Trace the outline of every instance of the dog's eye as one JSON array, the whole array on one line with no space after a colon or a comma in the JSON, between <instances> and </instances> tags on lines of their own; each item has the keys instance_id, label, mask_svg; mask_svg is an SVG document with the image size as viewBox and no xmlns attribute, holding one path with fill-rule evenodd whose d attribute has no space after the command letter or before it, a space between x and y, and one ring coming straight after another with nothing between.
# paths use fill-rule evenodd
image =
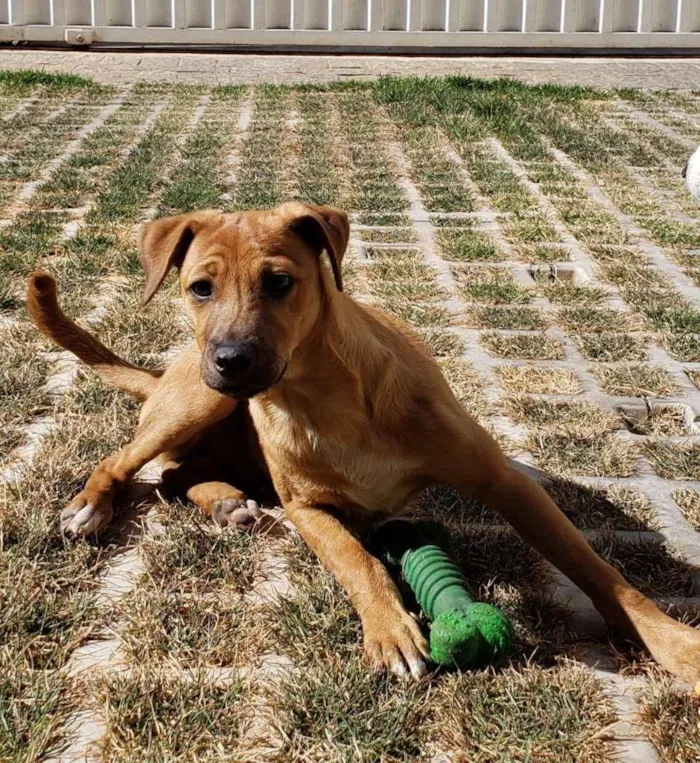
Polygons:
<instances>
[{"instance_id":1,"label":"dog's eye","mask_svg":"<svg viewBox=\"0 0 700 763\"><path fill-rule=\"evenodd\" d=\"M194 297L201 300L206 299L211 296L213 289L212 282L205 280L199 280L192 283L189 288Z\"/></svg>"},{"instance_id":2,"label":"dog's eye","mask_svg":"<svg viewBox=\"0 0 700 763\"><path fill-rule=\"evenodd\" d=\"M281 273L268 273L264 275L263 283L263 287L266 294L271 297L278 298L287 294L291 289L294 283L292 277L287 274Z\"/></svg>"}]
</instances>

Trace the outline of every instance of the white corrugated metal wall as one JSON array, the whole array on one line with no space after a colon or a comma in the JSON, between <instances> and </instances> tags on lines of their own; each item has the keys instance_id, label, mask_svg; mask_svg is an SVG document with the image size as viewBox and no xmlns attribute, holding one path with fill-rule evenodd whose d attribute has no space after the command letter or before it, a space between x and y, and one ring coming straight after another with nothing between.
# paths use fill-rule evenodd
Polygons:
<instances>
[{"instance_id":1,"label":"white corrugated metal wall","mask_svg":"<svg viewBox=\"0 0 700 763\"><path fill-rule=\"evenodd\" d=\"M327 47L423 47L456 48L483 47L537 48L690 48L700 46L700 0L0 0L0 41L21 40L43 42L223 45L291 45Z\"/></svg>"}]
</instances>

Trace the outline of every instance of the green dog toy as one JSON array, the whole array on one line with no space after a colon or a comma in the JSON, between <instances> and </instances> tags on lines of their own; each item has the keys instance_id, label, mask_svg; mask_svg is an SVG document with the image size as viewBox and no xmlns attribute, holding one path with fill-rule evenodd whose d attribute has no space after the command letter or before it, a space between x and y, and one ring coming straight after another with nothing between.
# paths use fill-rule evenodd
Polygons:
<instances>
[{"instance_id":1,"label":"green dog toy","mask_svg":"<svg viewBox=\"0 0 700 763\"><path fill-rule=\"evenodd\" d=\"M464 669L481 667L510 650L513 642L513 632L509 622L502 612L491 604L475 602L469 592L464 575L441 547L429 541L416 524L403 520L396 520L383 525L379 532L379 543L386 561L400 567L403 580L408 584L431 623L430 638L431 658L440 665Z\"/></svg>"}]
</instances>

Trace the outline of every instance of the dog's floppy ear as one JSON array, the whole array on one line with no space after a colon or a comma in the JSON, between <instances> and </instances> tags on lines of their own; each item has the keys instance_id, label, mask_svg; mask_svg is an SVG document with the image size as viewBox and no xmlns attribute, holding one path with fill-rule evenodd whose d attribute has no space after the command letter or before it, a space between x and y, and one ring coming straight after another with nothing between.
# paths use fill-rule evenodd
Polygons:
<instances>
[{"instance_id":1,"label":"dog's floppy ear","mask_svg":"<svg viewBox=\"0 0 700 763\"><path fill-rule=\"evenodd\" d=\"M150 301L162 283L171 267L180 267L195 236L205 225L218 217L218 213L209 210L158 219L142 225L139 234L139 258L146 277L146 282L142 301L144 305Z\"/></svg>"},{"instance_id":2,"label":"dog's floppy ear","mask_svg":"<svg viewBox=\"0 0 700 763\"><path fill-rule=\"evenodd\" d=\"M343 290L341 267L343 257L347 247L349 236L349 223L347 214L342 210L329 206L289 203L284 206L284 213L289 215L290 220L289 225L292 230L320 255L325 250L328 254L336 285L339 291Z\"/></svg>"}]
</instances>

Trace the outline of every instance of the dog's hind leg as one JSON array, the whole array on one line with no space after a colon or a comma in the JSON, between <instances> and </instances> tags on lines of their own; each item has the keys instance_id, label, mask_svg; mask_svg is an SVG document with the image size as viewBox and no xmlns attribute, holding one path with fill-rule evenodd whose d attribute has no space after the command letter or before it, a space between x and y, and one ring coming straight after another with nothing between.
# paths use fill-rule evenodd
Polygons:
<instances>
[{"instance_id":1,"label":"dog's hind leg","mask_svg":"<svg viewBox=\"0 0 700 763\"><path fill-rule=\"evenodd\" d=\"M222 468L206 456L182 461L170 461L165 465L163 473L163 485L167 492L185 497L197 505L203 512L221 526L231 526L241 529L250 529L262 515L258 504L247 497L242 491L226 480L227 476Z\"/></svg>"},{"instance_id":2,"label":"dog's hind leg","mask_svg":"<svg viewBox=\"0 0 700 763\"><path fill-rule=\"evenodd\" d=\"M445 422L442 439L433 452L433 477L494 508L513 526L520 536L559 569L588 595L611 627L626 637L643 644L660 664L678 677L693 683L700 679L700 631L672 619L626 580L618 571L596 554L593 548L542 488L526 475L510 466L496 444L481 428L465 421L463 429L458 427L460 421Z\"/></svg>"}]
</instances>

